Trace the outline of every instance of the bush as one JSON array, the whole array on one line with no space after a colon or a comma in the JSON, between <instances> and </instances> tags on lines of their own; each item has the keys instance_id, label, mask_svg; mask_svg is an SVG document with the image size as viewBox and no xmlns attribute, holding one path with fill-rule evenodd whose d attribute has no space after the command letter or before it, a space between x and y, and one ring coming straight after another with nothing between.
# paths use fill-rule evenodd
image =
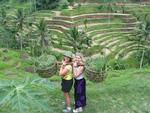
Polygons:
<instances>
[{"instance_id":1,"label":"bush","mask_svg":"<svg viewBox=\"0 0 150 113\"><path fill-rule=\"evenodd\" d=\"M9 0L0 0L0 3L4 3L9 2Z\"/></svg>"},{"instance_id":2,"label":"bush","mask_svg":"<svg viewBox=\"0 0 150 113\"><path fill-rule=\"evenodd\" d=\"M124 61L120 59L113 59L115 60L110 60L109 63L110 68L116 70L122 70L126 69L127 66L126 65Z\"/></svg>"},{"instance_id":3,"label":"bush","mask_svg":"<svg viewBox=\"0 0 150 113\"><path fill-rule=\"evenodd\" d=\"M59 2L59 6L64 9L66 9L67 8L69 4L68 0L62 0Z\"/></svg>"},{"instance_id":4,"label":"bush","mask_svg":"<svg viewBox=\"0 0 150 113\"><path fill-rule=\"evenodd\" d=\"M63 54L56 51L53 51L51 50L46 53L49 54L50 54L56 57L57 60L59 61L63 59Z\"/></svg>"},{"instance_id":5,"label":"bush","mask_svg":"<svg viewBox=\"0 0 150 113\"><path fill-rule=\"evenodd\" d=\"M18 0L20 3L29 1L27 0Z\"/></svg>"},{"instance_id":6,"label":"bush","mask_svg":"<svg viewBox=\"0 0 150 113\"><path fill-rule=\"evenodd\" d=\"M105 71L106 69L107 63L107 59L105 58L94 58L96 59L91 59L87 60L87 62L86 63L89 68L94 71L100 72L101 71Z\"/></svg>"},{"instance_id":7,"label":"bush","mask_svg":"<svg viewBox=\"0 0 150 113\"><path fill-rule=\"evenodd\" d=\"M150 54L150 50L149 49L145 49L144 58L143 62L143 66L147 66L150 65L150 56L149 58ZM143 51L141 49L140 52L139 50L135 56L135 57L137 60L140 67L140 62L142 57L142 53Z\"/></svg>"},{"instance_id":8,"label":"bush","mask_svg":"<svg viewBox=\"0 0 150 113\"><path fill-rule=\"evenodd\" d=\"M128 58L124 60L125 64L126 64L126 68L138 68L139 66L139 61L137 60L135 55L133 55Z\"/></svg>"},{"instance_id":9,"label":"bush","mask_svg":"<svg viewBox=\"0 0 150 113\"><path fill-rule=\"evenodd\" d=\"M106 77L107 73L106 75L107 67L107 59L105 58L95 58L97 59L93 59L87 60L86 65L87 63L86 67L85 74L89 80L95 82L99 82L103 81Z\"/></svg>"},{"instance_id":10,"label":"bush","mask_svg":"<svg viewBox=\"0 0 150 113\"><path fill-rule=\"evenodd\" d=\"M50 68L50 66L52 66L56 61L56 57L52 55L41 55L41 56L37 58L35 64L38 69L41 69Z\"/></svg>"},{"instance_id":11,"label":"bush","mask_svg":"<svg viewBox=\"0 0 150 113\"><path fill-rule=\"evenodd\" d=\"M59 0L36 0L36 5L37 9L41 10L52 9L56 8L58 6L59 2Z\"/></svg>"}]
</instances>

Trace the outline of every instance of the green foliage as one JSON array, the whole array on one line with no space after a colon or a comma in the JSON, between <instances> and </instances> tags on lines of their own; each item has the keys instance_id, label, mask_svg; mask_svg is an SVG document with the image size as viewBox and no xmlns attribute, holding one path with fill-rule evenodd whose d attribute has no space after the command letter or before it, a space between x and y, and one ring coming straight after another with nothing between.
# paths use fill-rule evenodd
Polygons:
<instances>
[{"instance_id":1,"label":"green foliage","mask_svg":"<svg viewBox=\"0 0 150 113\"><path fill-rule=\"evenodd\" d=\"M90 56L98 53L102 53L101 52L104 47L105 46L99 45L95 45L91 47L90 46L87 50L86 47L84 50L83 48L83 52L85 56Z\"/></svg>"},{"instance_id":2,"label":"green foliage","mask_svg":"<svg viewBox=\"0 0 150 113\"><path fill-rule=\"evenodd\" d=\"M137 58L137 53L132 55L128 58L123 60L124 64L126 68L126 69L133 68L138 68L139 66L139 60Z\"/></svg>"},{"instance_id":3,"label":"green foliage","mask_svg":"<svg viewBox=\"0 0 150 113\"><path fill-rule=\"evenodd\" d=\"M20 3L29 1L27 0L18 0Z\"/></svg>"},{"instance_id":4,"label":"green foliage","mask_svg":"<svg viewBox=\"0 0 150 113\"><path fill-rule=\"evenodd\" d=\"M39 47L42 49L39 49L40 51L39 52L40 54L45 53L46 53L46 52L48 48L48 46L52 46L53 42L53 36L49 30L48 32L47 25L47 24L45 20L43 19L41 19L38 24L36 24L37 29L34 33L35 35L33 36L37 39L33 39L36 41L32 41L35 43L30 45L35 47L32 48L35 49L36 49L36 47L40 48ZM38 51L38 48L37 50Z\"/></svg>"},{"instance_id":5,"label":"green foliage","mask_svg":"<svg viewBox=\"0 0 150 113\"><path fill-rule=\"evenodd\" d=\"M106 71L107 65L108 63L107 58L105 58L101 57L103 58L98 58L92 59L92 58L87 60L86 63L89 69L90 68L92 70L97 72Z\"/></svg>"},{"instance_id":6,"label":"green foliage","mask_svg":"<svg viewBox=\"0 0 150 113\"><path fill-rule=\"evenodd\" d=\"M59 0L36 0L36 6L38 10L49 9L53 9L57 7L59 2Z\"/></svg>"},{"instance_id":7,"label":"green foliage","mask_svg":"<svg viewBox=\"0 0 150 113\"><path fill-rule=\"evenodd\" d=\"M69 10L65 9L61 11L61 14L66 16L70 16L82 14L89 12L88 13L97 12L101 11L98 9L98 6L94 6L86 5L84 6L83 4L83 6L76 8L72 10Z\"/></svg>"},{"instance_id":8,"label":"green foliage","mask_svg":"<svg viewBox=\"0 0 150 113\"><path fill-rule=\"evenodd\" d=\"M52 55L44 55L46 54L42 55L36 59L35 63L37 68L39 69L43 69L50 68L50 66L52 66L56 61L56 57Z\"/></svg>"},{"instance_id":9,"label":"green foliage","mask_svg":"<svg viewBox=\"0 0 150 113\"><path fill-rule=\"evenodd\" d=\"M61 61L63 58L63 54L56 51L51 50L46 53L54 56L55 56L58 61Z\"/></svg>"},{"instance_id":10,"label":"green foliage","mask_svg":"<svg viewBox=\"0 0 150 113\"><path fill-rule=\"evenodd\" d=\"M142 66L144 67L145 66L149 66L150 64L150 59L149 54L150 56L150 50L149 49L145 49L145 53L143 57L144 59ZM142 50L140 50L136 53L135 57L137 61L139 61L141 60L142 54ZM140 65L139 62L138 63L138 67Z\"/></svg>"},{"instance_id":11,"label":"green foliage","mask_svg":"<svg viewBox=\"0 0 150 113\"><path fill-rule=\"evenodd\" d=\"M1 5L2 4L8 2L10 0L0 0Z\"/></svg>"},{"instance_id":12,"label":"green foliage","mask_svg":"<svg viewBox=\"0 0 150 113\"><path fill-rule=\"evenodd\" d=\"M67 8L69 4L68 0L60 0L59 5L59 7L63 9Z\"/></svg>"},{"instance_id":13,"label":"green foliage","mask_svg":"<svg viewBox=\"0 0 150 113\"><path fill-rule=\"evenodd\" d=\"M0 62L0 70L5 69L6 69L9 65L3 62Z\"/></svg>"},{"instance_id":14,"label":"green foliage","mask_svg":"<svg viewBox=\"0 0 150 113\"><path fill-rule=\"evenodd\" d=\"M51 90L52 90L52 85L49 81L45 82L43 81L45 80L37 78L35 79L26 78L23 82L22 80L20 81L0 80L0 104L1 112L5 111L5 112L18 113L27 113L25 112L35 113L40 112L38 113L45 112L50 112L51 110L48 104L48 99L46 98L48 95L48 91Z\"/></svg>"},{"instance_id":15,"label":"green foliage","mask_svg":"<svg viewBox=\"0 0 150 113\"><path fill-rule=\"evenodd\" d=\"M64 42L68 45L73 47L74 51L75 52L83 50L85 48L87 48L91 46L92 41L90 37L88 36L87 35L84 31L80 31L75 27L73 28L69 29L71 30L66 34L67 39L66 37L66 42Z\"/></svg>"},{"instance_id":16,"label":"green foliage","mask_svg":"<svg viewBox=\"0 0 150 113\"><path fill-rule=\"evenodd\" d=\"M121 10L121 6L117 5L114 3L110 4L104 4L99 6L98 8L103 11L105 11L116 12Z\"/></svg>"},{"instance_id":17,"label":"green foliage","mask_svg":"<svg viewBox=\"0 0 150 113\"><path fill-rule=\"evenodd\" d=\"M115 60L110 60L109 63L110 68L114 70L123 70L127 68L126 64L125 64L124 60L118 59L113 59Z\"/></svg>"},{"instance_id":18,"label":"green foliage","mask_svg":"<svg viewBox=\"0 0 150 113\"><path fill-rule=\"evenodd\" d=\"M136 41L139 46L139 50L142 48L143 52L142 50L142 54L140 62L140 68L142 68L144 60L146 60L144 58L145 54L148 54L146 52L150 51L149 50L150 46L150 19L148 17L150 16L146 14L142 20L140 21L142 21L140 25L139 25L137 29L136 28L133 34L134 36L133 40ZM145 51L147 48L148 51ZM140 47L141 45L142 47Z\"/></svg>"},{"instance_id":19,"label":"green foliage","mask_svg":"<svg viewBox=\"0 0 150 113\"><path fill-rule=\"evenodd\" d=\"M0 13L0 24L6 24L7 20L7 15L6 11L2 6Z\"/></svg>"}]
</instances>

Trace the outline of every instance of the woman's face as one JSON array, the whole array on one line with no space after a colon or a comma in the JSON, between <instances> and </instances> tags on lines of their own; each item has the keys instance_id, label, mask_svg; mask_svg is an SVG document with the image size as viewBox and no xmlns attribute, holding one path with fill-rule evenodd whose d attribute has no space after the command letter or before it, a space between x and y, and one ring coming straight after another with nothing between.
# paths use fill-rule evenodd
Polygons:
<instances>
[{"instance_id":1,"label":"woman's face","mask_svg":"<svg viewBox=\"0 0 150 113\"><path fill-rule=\"evenodd\" d=\"M66 62L70 62L71 60L71 58L64 56L65 63Z\"/></svg>"},{"instance_id":2,"label":"woman's face","mask_svg":"<svg viewBox=\"0 0 150 113\"><path fill-rule=\"evenodd\" d=\"M77 63L78 62L82 61L81 57L77 55L76 58Z\"/></svg>"}]
</instances>

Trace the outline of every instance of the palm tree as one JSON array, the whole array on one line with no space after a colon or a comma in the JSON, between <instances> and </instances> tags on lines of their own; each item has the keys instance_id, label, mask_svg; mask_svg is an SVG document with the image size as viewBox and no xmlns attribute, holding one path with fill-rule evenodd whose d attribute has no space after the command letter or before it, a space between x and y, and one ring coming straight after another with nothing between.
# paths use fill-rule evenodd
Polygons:
<instances>
[{"instance_id":1,"label":"palm tree","mask_svg":"<svg viewBox=\"0 0 150 113\"><path fill-rule=\"evenodd\" d=\"M18 30L18 31L17 35L18 33L18 38L20 39L19 43L20 41L20 48L22 52L23 46L23 33L24 35L23 30L23 25L25 24L25 20L26 16L23 9L18 9L15 19L16 26Z\"/></svg>"},{"instance_id":2,"label":"palm tree","mask_svg":"<svg viewBox=\"0 0 150 113\"><path fill-rule=\"evenodd\" d=\"M18 28L17 28L15 23L13 22L12 24L12 20L11 16L8 16L5 9L3 8L1 8L0 21L1 28L0 33L1 41L3 41L3 44L1 44L5 47L9 47L14 48L18 47L15 45L17 45L16 41L16 37L18 32Z\"/></svg>"},{"instance_id":3,"label":"palm tree","mask_svg":"<svg viewBox=\"0 0 150 113\"><path fill-rule=\"evenodd\" d=\"M37 26L37 31L36 32L37 34L35 35L39 37L38 41L39 43L37 44L40 44L42 53L46 52L46 50L51 43L52 46L53 42L53 37L50 31L48 31L47 26L47 24L45 20L44 19L40 20L39 24L35 25Z\"/></svg>"},{"instance_id":4,"label":"palm tree","mask_svg":"<svg viewBox=\"0 0 150 113\"><path fill-rule=\"evenodd\" d=\"M145 54L145 50L150 48L150 22L148 19L147 21L147 16L146 14L144 18L145 20L144 19L140 25L139 26L137 30L136 28L136 40L138 40L138 41L142 46L143 44L142 57L141 55L140 66L140 70L142 68Z\"/></svg>"},{"instance_id":5,"label":"palm tree","mask_svg":"<svg viewBox=\"0 0 150 113\"><path fill-rule=\"evenodd\" d=\"M66 45L67 43L68 45L73 47L74 51L75 52L83 50L85 48L87 48L91 46L91 38L87 36L87 34L83 31L79 31L75 26L73 29L72 27L68 33L66 33L66 39L67 37L66 41Z\"/></svg>"},{"instance_id":6,"label":"palm tree","mask_svg":"<svg viewBox=\"0 0 150 113\"><path fill-rule=\"evenodd\" d=\"M6 12L4 8L1 8L0 21L1 24L4 25L6 24L7 20L7 16Z\"/></svg>"}]
</instances>

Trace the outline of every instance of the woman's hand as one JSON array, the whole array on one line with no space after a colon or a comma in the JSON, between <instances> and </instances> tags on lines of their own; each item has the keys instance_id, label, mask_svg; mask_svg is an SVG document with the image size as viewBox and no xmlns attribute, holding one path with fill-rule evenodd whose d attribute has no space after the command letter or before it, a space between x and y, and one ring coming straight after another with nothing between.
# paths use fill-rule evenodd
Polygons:
<instances>
[{"instance_id":1,"label":"woman's hand","mask_svg":"<svg viewBox=\"0 0 150 113\"><path fill-rule=\"evenodd\" d=\"M62 68L64 68L65 67L67 63L64 61L62 61L61 69Z\"/></svg>"},{"instance_id":2,"label":"woman's hand","mask_svg":"<svg viewBox=\"0 0 150 113\"><path fill-rule=\"evenodd\" d=\"M77 67L77 63L76 60L73 64L73 67Z\"/></svg>"}]
</instances>

